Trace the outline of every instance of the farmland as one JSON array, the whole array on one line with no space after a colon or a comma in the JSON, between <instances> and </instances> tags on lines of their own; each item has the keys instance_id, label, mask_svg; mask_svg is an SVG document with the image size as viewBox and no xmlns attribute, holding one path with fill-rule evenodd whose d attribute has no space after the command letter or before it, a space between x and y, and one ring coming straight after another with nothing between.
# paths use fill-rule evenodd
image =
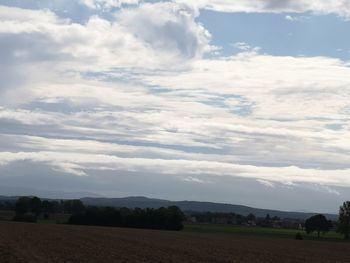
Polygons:
<instances>
[{"instance_id":1,"label":"farmland","mask_svg":"<svg viewBox=\"0 0 350 263\"><path fill-rule=\"evenodd\" d=\"M311 234L307 235L303 230L292 229L276 228L254 227L240 226L226 225L204 224L185 224L185 231L190 232L201 233L224 234L238 234L243 235L264 236L282 238L293 238L296 233L301 233L304 239L311 239L309 240L317 239L316 233ZM330 232L322 234L320 240L335 241L339 241L343 242L343 236L333 231Z\"/></svg>"},{"instance_id":2,"label":"farmland","mask_svg":"<svg viewBox=\"0 0 350 263\"><path fill-rule=\"evenodd\" d=\"M227 234L223 233L199 233L191 232L188 228L184 231L176 232L119 228L96 227L47 224L38 224L7 222L0 222L0 262L19 263L29 262L106 262L350 262L349 243L305 240L299 241L293 239L248 235L236 233Z\"/></svg>"}]
</instances>

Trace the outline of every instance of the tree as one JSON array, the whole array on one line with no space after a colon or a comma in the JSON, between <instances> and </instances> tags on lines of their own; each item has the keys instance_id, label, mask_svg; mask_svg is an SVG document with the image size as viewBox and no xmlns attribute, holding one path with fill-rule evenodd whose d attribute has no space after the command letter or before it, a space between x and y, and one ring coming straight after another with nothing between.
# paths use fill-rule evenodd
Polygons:
<instances>
[{"instance_id":1,"label":"tree","mask_svg":"<svg viewBox=\"0 0 350 263\"><path fill-rule=\"evenodd\" d=\"M64 212L70 214L75 214L84 212L85 208L84 203L83 205L82 201L77 199L78 200L69 200L63 201Z\"/></svg>"},{"instance_id":2,"label":"tree","mask_svg":"<svg viewBox=\"0 0 350 263\"><path fill-rule=\"evenodd\" d=\"M346 201L348 202L344 202L342 206L341 206L339 210L338 227L337 232L338 232L344 235L344 239L349 239L350 233L350 201Z\"/></svg>"},{"instance_id":3,"label":"tree","mask_svg":"<svg viewBox=\"0 0 350 263\"><path fill-rule=\"evenodd\" d=\"M271 219L274 221L280 221L280 218L277 216L275 216Z\"/></svg>"},{"instance_id":4,"label":"tree","mask_svg":"<svg viewBox=\"0 0 350 263\"><path fill-rule=\"evenodd\" d=\"M320 237L320 233L323 232L324 233L329 231L331 227L331 221L328 221L324 215L320 214L313 216L306 220L305 223L305 229L308 235L309 234L315 232L317 232L318 239Z\"/></svg>"},{"instance_id":5,"label":"tree","mask_svg":"<svg viewBox=\"0 0 350 263\"><path fill-rule=\"evenodd\" d=\"M37 197L33 197L33 199L32 197L29 204L30 208L30 212L32 212L37 218L40 214L42 209L42 204L41 199Z\"/></svg>"},{"instance_id":6,"label":"tree","mask_svg":"<svg viewBox=\"0 0 350 263\"><path fill-rule=\"evenodd\" d=\"M32 200L28 197L19 197L15 204L15 210L16 214L21 215L22 215L29 212L30 208L30 200Z\"/></svg>"},{"instance_id":7,"label":"tree","mask_svg":"<svg viewBox=\"0 0 350 263\"><path fill-rule=\"evenodd\" d=\"M181 230L183 229L183 225L182 221L186 218L185 217L181 210L176 206L171 206L167 208L166 216L167 216L165 228L169 230Z\"/></svg>"},{"instance_id":8,"label":"tree","mask_svg":"<svg viewBox=\"0 0 350 263\"><path fill-rule=\"evenodd\" d=\"M56 201L52 201L44 200L41 204L41 212L45 215L43 216L47 219L49 218L51 214L55 214L57 212L59 205L60 204Z\"/></svg>"},{"instance_id":9,"label":"tree","mask_svg":"<svg viewBox=\"0 0 350 263\"><path fill-rule=\"evenodd\" d=\"M254 214L250 213L251 214L248 214L247 218L246 216L247 221L254 222L256 221L256 218Z\"/></svg>"},{"instance_id":10,"label":"tree","mask_svg":"<svg viewBox=\"0 0 350 263\"><path fill-rule=\"evenodd\" d=\"M16 214L13 219L14 221L29 222L36 222L37 218L37 217L40 213L41 209L41 201L39 198L35 197L31 198L32 197L21 197L16 201L15 206L15 210Z\"/></svg>"},{"instance_id":11,"label":"tree","mask_svg":"<svg viewBox=\"0 0 350 263\"><path fill-rule=\"evenodd\" d=\"M43 202L42 200L42 211L43 213L48 214L51 212L51 204L48 200L44 200Z\"/></svg>"},{"instance_id":12,"label":"tree","mask_svg":"<svg viewBox=\"0 0 350 263\"><path fill-rule=\"evenodd\" d=\"M167 208L163 207L157 209L151 208L142 209L140 208L131 209L125 208L118 209L110 207L87 207L84 212L72 214L68 220L67 224L86 225L108 226L113 227L124 227L139 228L154 229L177 230L183 229L183 225L184 215L180 209L176 206L172 206Z\"/></svg>"}]
</instances>

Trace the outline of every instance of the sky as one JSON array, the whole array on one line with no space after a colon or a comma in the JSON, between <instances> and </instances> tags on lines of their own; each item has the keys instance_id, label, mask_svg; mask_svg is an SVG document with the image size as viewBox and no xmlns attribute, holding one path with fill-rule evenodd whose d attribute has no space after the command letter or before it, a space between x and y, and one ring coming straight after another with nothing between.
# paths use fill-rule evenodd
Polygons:
<instances>
[{"instance_id":1,"label":"sky","mask_svg":"<svg viewBox=\"0 0 350 263\"><path fill-rule=\"evenodd\" d=\"M33 194L53 198L73 198L87 196L121 197L128 196L144 196L176 200L213 201L292 211L337 212L342 202L350 198L350 4L348 0L211 0L144 1L140 0L0 0L0 194L7 195Z\"/></svg>"}]
</instances>

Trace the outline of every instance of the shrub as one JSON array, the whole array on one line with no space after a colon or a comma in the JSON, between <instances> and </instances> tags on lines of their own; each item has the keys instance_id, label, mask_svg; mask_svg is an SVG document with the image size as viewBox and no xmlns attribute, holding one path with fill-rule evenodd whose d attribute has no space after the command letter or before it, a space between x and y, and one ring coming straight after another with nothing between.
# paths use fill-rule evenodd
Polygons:
<instances>
[{"instance_id":1,"label":"shrub","mask_svg":"<svg viewBox=\"0 0 350 263\"><path fill-rule=\"evenodd\" d=\"M28 213L29 214L18 214L14 216L13 221L22 222L26 222L35 223L37 220L36 216L32 214Z\"/></svg>"},{"instance_id":2,"label":"shrub","mask_svg":"<svg viewBox=\"0 0 350 263\"><path fill-rule=\"evenodd\" d=\"M303 240L303 238L301 234L301 232L300 234L299 232L295 234L295 240Z\"/></svg>"}]
</instances>

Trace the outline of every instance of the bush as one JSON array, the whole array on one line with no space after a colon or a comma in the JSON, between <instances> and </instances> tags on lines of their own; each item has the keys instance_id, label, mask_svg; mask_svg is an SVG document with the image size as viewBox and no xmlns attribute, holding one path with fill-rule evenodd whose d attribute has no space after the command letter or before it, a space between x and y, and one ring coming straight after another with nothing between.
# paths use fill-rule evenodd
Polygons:
<instances>
[{"instance_id":1,"label":"bush","mask_svg":"<svg viewBox=\"0 0 350 263\"><path fill-rule=\"evenodd\" d=\"M37 219L35 215L31 214L18 214L14 216L13 221L21 222L25 222L36 223Z\"/></svg>"},{"instance_id":2,"label":"bush","mask_svg":"<svg viewBox=\"0 0 350 263\"><path fill-rule=\"evenodd\" d=\"M175 230L179 230L183 229L183 223L184 215L178 207L172 206L167 208L151 209L150 208L144 209L137 208L133 209L124 208L118 209L107 207L88 207L84 212L72 214L67 223L69 224L84 225L109 226L116 227L124 227L139 228L154 229Z\"/></svg>"},{"instance_id":3,"label":"bush","mask_svg":"<svg viewBox=\"0 0 350 263\"><path fill-rule=\"evenodd\" d=\"M302 236L299 232L295 234L295 240L303 240L303 237Z\"/></svg>"}]
</instances>

